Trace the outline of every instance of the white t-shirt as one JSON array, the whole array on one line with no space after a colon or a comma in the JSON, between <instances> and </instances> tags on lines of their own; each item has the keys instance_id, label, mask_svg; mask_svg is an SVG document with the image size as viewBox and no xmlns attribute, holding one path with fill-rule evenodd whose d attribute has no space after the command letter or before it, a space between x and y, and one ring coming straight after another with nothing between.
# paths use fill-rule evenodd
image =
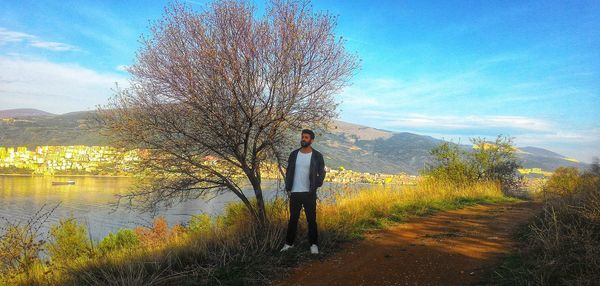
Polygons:
<instances>
[{"instance_id":1,"label":"white t-shirt","mask_svg":"<svg viewBox=\"0 0 600 286\"><path fill-rule=\"evenodd\" d=\"M299 150L298 152L295 165L294 178L292 188L292 192L309 192L310 185L309 174L312 151L309 153L303 153Z\"/></svg>"}]
</instances>

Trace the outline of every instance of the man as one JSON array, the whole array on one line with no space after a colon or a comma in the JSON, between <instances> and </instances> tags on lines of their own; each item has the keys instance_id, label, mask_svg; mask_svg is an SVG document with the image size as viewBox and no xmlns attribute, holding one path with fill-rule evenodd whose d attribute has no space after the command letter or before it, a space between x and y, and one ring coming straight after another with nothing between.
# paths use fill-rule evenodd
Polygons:
<instances>
[{"instance_id":1,"label":"man","mask_svg":"<svg viewBox=\"0 0 600 286\"><path fill-rule=\"evenodd\" d=\"M307 129L303 129L301 133L301 148L295 150L290 153L285 178L285 187L290 196L289 202L290 214L285 244L281 250L285 251L292 247L296 234L300 211L303 206L308 225L308 237L311 245L310 250L312 254L318 254L318 238L316 216L316 189L322 186L325 176L324 160L322 154L310 146L314 140L315 136L314 131Z\"/></svg>"}]
</instances>

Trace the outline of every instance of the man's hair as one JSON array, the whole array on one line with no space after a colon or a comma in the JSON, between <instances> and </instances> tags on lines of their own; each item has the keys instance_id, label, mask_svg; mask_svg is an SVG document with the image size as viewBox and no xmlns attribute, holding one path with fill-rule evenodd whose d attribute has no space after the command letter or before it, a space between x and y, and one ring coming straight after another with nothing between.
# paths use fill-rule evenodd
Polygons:
<instances>
[{"instance_id":1,"label":"man's hair","mask_svg":"<svg viewBox=\"0 0 600 286\"><path fill-rule=\"evenodd\" d=\"M314 140L315 136L314 132L312 130L308 129L303 129L301 133L304 134L309 134L312 140Z\"/></svg>"}]
</instances>

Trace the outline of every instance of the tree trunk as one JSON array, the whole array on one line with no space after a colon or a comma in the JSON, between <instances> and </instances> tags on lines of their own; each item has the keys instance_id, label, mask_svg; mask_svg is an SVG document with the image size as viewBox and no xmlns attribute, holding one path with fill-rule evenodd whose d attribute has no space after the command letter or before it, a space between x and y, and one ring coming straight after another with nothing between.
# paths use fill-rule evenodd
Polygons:
<instances>
[{"instance_id":1,"label":"tree trunk","mask_svg":"<svg viewBox=\"0 0 600 286\"><path fill-rule=\"evenodd\" d=\"M258 220L260 224L260 225L264 225L267 221L266 211L265 206L262 189L260 182L255 185L253 183L253 187L257 203Z\"/></svg>"},{"instance_id":2,"label":"tree trunk","mask_svg":"<svg viewBox=\"0 0 600 286\"><path fill-rule=\"evenodd\" d=\"M259 217L259 212L258 214L256 210L252 205L252 204L244 194L243 191L241 192L237 189L234 187L230 185L228 185L229 189L236 194L241 201L243 202L246 207L246 208L252 217Z\"/></svg>"},{"instance_id":3,"label":"tree trunk","mask_svg":"<svg viewBox=\"0 0 600 286\"><path fill-rule=\"evenodd\" d=\"M266 224L267 220L266 212L263 194L262 190L260 177L260 173L249 170L247 173L248 178L252 185L257 202L257 210L256 218L260 226L264 226Z\"/></svg>"}]
</instances>

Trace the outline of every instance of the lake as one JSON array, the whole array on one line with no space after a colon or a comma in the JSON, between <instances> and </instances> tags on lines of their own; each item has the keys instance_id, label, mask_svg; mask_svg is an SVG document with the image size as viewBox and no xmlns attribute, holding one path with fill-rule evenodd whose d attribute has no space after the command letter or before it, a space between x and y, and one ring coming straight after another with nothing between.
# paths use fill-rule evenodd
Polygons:
<instances>
[{"instance_id":1,"label":"lake","mask_svg":"<svg viewBox=\"0 0 600 286\"><path fill-rule=\"evenodd\" d=\"M96 177L41 177L19 176L0 176L0 216L11 221L23 221L30 217L44 205L50 207L60 203L59 207L51 215L44 231L46 231L49 225L58 222L58 220L72 215L80 222L87 225L91 236L95 241L120 228L133 228L137 226L150 226L154 216L164 216L170 225L177 223L185 223L189 221L191 215L205 213L212 215L220 215L228 203L240 200L233 193L229 192L210 199L204 198L175 203L171 208L159 210L156 214L144 213L121 206L115 209L116 195L125 194L134 183L134 178ZM281 191L277 192L277 181L265 181L264 186L264 195L266 199L272 199L276 196L286 196ZM52 185L52 181L67 181L74 180L76 185ZM248 188L243 191L249 197L254 197L252 189ZM337 185L326 183L321 189L333 188ZM366 187L363 185L353 186L359 188Z\"/></svg>"}]
</instances>

